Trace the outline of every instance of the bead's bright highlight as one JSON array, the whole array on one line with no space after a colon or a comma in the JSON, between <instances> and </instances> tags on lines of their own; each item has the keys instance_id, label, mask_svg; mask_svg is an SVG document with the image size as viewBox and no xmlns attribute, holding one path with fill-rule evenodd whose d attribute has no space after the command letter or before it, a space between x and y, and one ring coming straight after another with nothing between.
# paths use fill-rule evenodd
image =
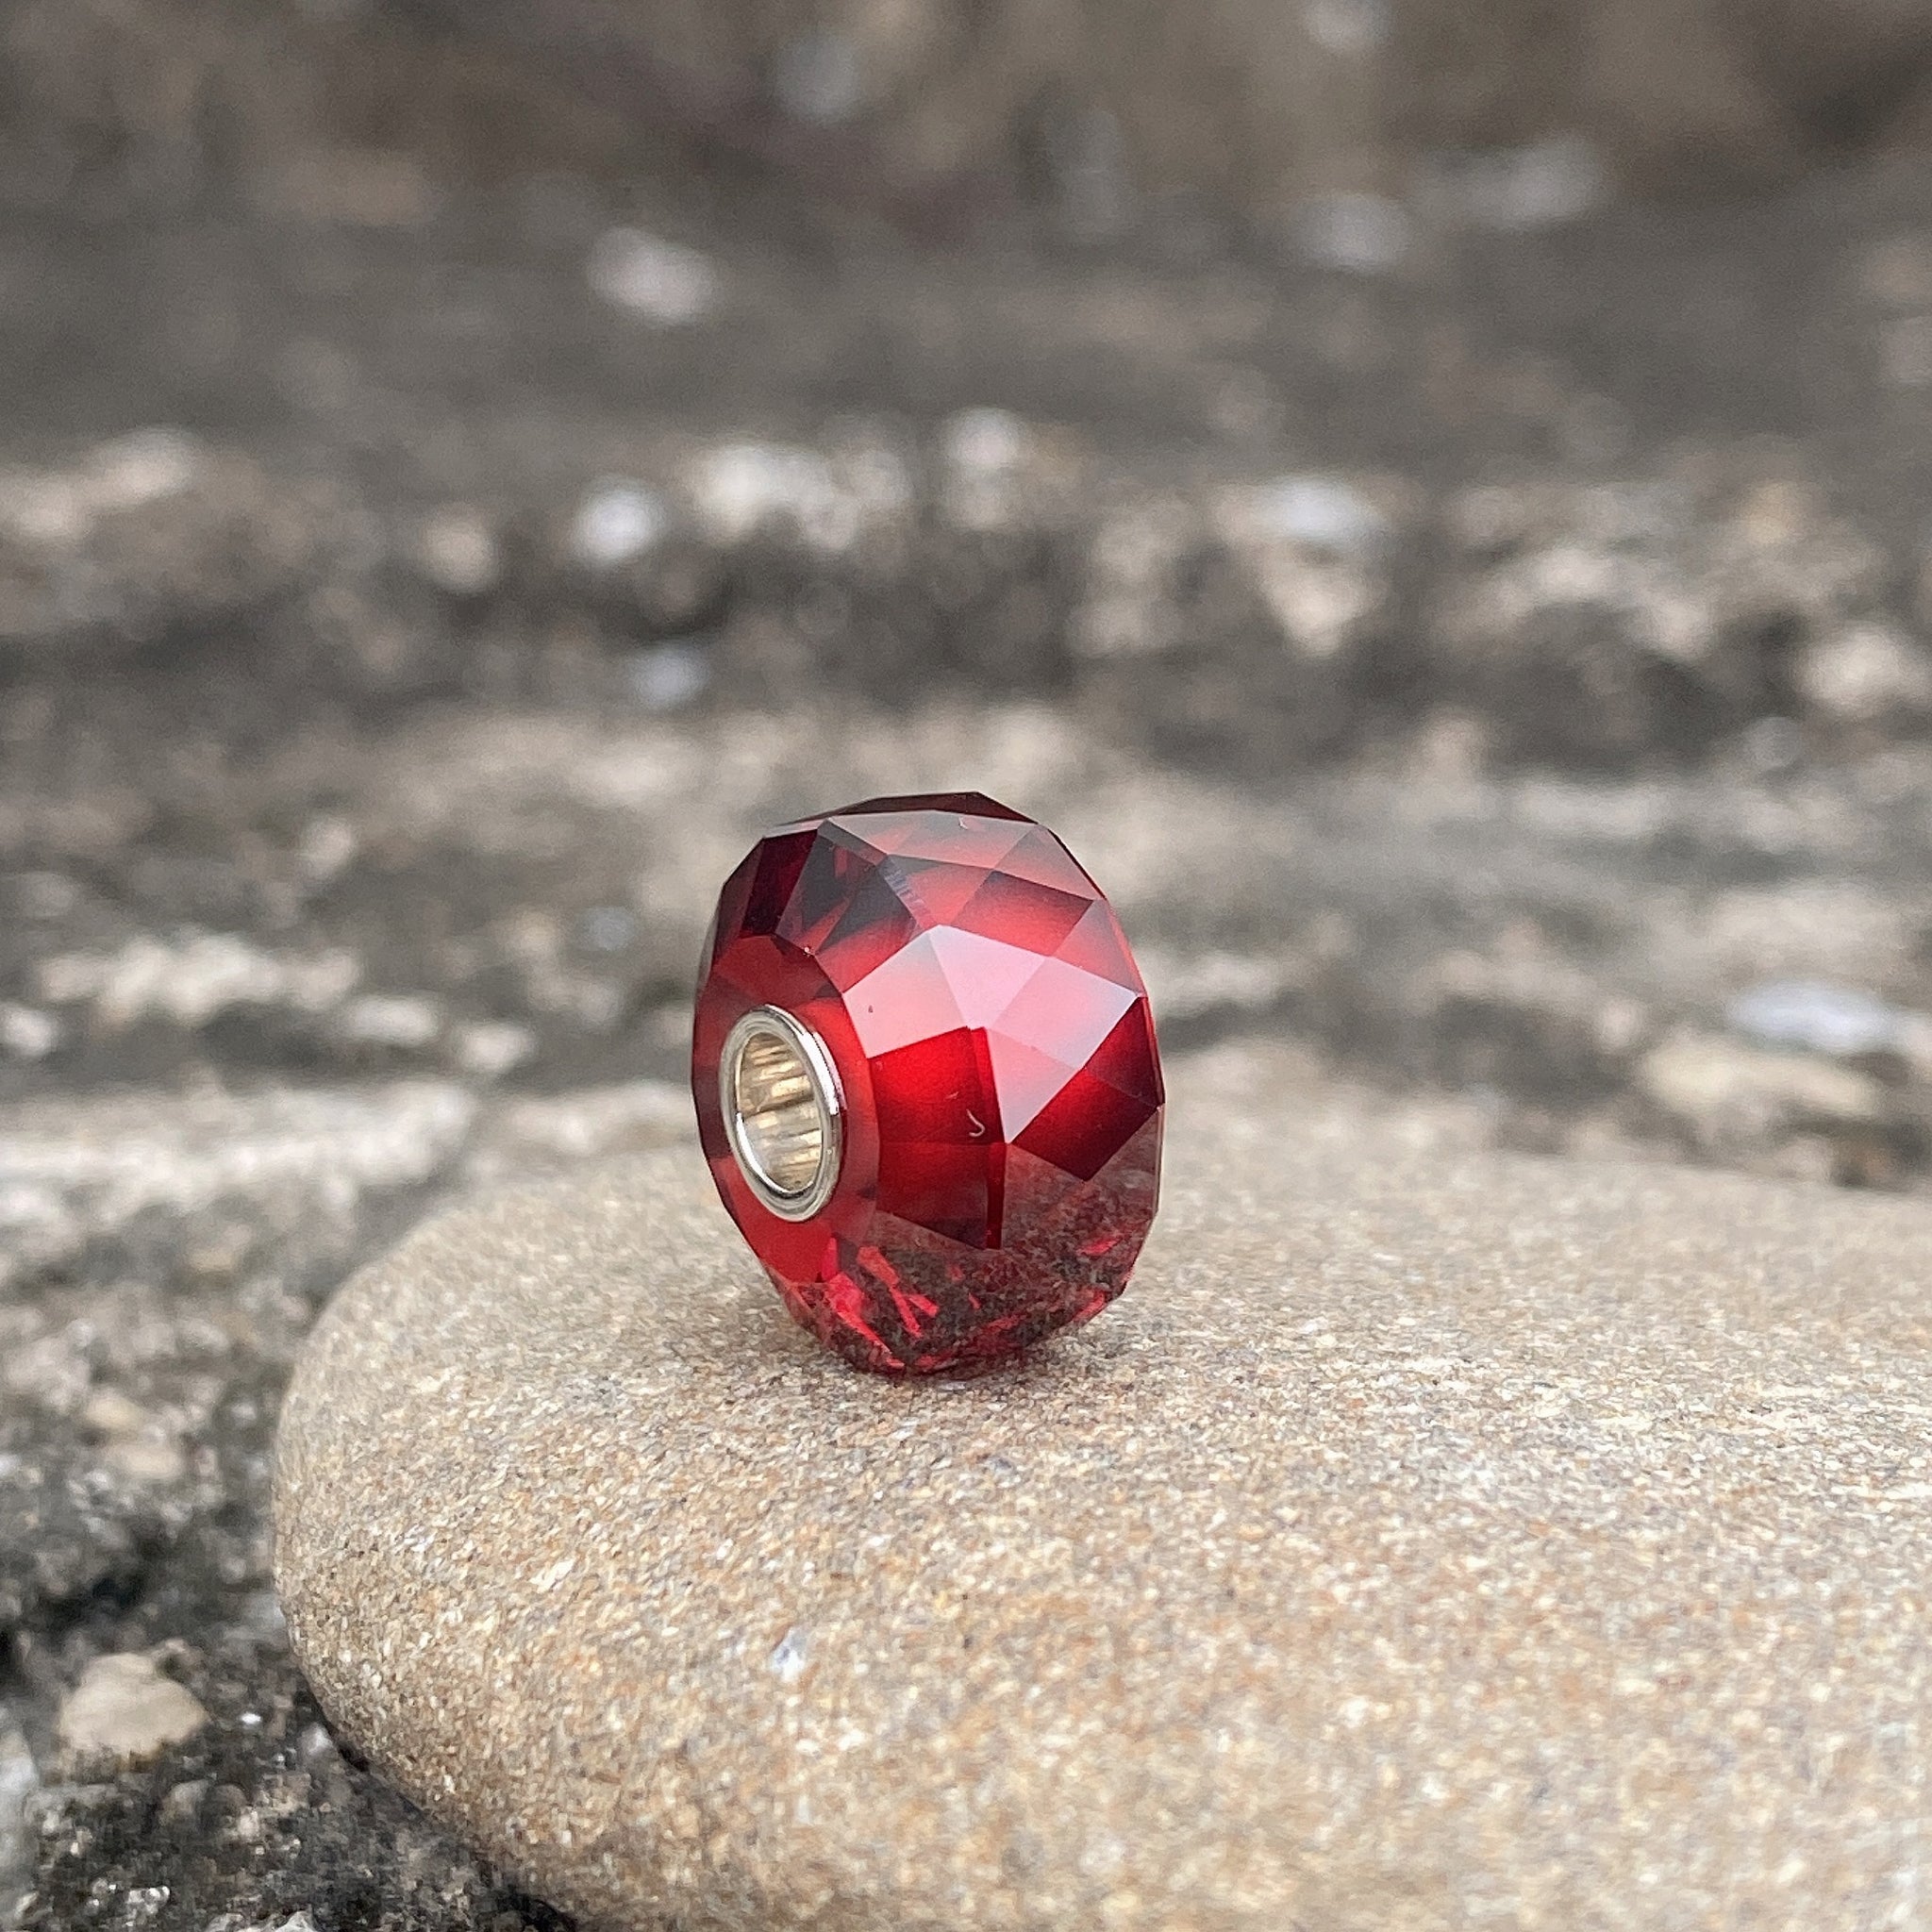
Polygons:
<instances>
[{"instance_id":1,"label":"bead's bright highlight","mask_svg":"<svg viewBox=\"0 0 1932 1932\"><path fill-rule=\"evenodd\" d=\"M890 1373L933 1373L995 1360L1099 1309L1123 1290L1156 1210L1163 1096L1148 999L1117 921L1100 891L1046 828L975 793L875 800L781 828L762 840L725 884L708 947L694 1025L693 1086L705 1150L724 1201L798 1319L858 1364Z\"/></svg>"}]
</instances>

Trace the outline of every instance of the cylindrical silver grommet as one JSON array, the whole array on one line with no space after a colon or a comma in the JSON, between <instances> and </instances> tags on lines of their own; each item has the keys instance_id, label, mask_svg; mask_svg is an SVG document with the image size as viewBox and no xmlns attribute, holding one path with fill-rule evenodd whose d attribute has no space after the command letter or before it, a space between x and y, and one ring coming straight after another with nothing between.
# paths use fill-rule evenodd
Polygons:
<instances>
[{"instance_id":1,"label":"cylindrical silver grommet","mask_svg":"<svg viewBox=\"0 0 1932 1932\"><path fill-rule=\"evenodd\" d=\"M768 1006L753 1008L739 1019L726 1037L719 1063L719 1086L722 1113L735 1159L757 1196L774 1214L791 1221L808 1220L824 1206L836 1184L841 1164L842 1099L835 1068L822 1039L783 1009Z\"/></svg>"}]
</instances>

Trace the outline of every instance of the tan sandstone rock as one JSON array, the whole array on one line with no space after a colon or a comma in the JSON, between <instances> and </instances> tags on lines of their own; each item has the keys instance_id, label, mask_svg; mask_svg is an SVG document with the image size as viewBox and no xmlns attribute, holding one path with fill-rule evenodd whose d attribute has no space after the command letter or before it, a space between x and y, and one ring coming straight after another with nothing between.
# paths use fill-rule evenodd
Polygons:
<instances>
[{"instance_id":1,"label":"tan sandstone rock","mask_svg":"<svg viewBox=\"0 0 1932 1932\"><path fill-rule=\"evenodd\" d=\"M1242 1932L1908 1923L1917 1911L1932 1804L1931 1213L1924 1206L1686 1172L1415 1156L1361 1129L1180 1107L1165 1217L1124 1301L1018 1370L962 1384L895 1385L852 1373L794 1329L722 1216L695 1155L666 1150L466 1210L422 1232L342 1295L317 1331L284 1415L277 1574L297 1651L332 1719L409 1793L588 1924L868 1932Z\"/></svg>"}]
</instances>

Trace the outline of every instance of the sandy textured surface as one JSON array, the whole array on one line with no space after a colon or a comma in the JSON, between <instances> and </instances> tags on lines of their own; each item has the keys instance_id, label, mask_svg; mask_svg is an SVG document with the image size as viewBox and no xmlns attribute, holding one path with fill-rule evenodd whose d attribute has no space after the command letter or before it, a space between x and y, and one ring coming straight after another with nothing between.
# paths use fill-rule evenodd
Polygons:
<instances>
[{"instance_id":1,"label":"sandy textured surface","mask_svg":"<svg viewBox=\"0 0 1932 1932\"><path fill-rule=\"evenodd\" d=\"M1907 1925L1932 1922L1926 1881L1932 1669L1926 1208L1700 1174L1434 1157L1256 1112L1215 1123L1197 1090L1181 1097L1167 1214L1124 1302L1017 1373L954 1387L869 1381L820 1353L791 1324L724 1223L694 1155L673 1150L471 1209L425 1230L344 1293L315 1332L282 1424L277 1570L297 1651L333 1720L429 1808L594 1923L761 1928L1158 1928Z\"/></svg>"}]
</instances>

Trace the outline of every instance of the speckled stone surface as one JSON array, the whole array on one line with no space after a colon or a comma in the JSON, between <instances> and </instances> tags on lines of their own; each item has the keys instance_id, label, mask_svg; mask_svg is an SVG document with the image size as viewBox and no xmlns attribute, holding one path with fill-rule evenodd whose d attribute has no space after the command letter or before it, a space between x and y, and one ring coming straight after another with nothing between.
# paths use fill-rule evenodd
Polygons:
<instances>
[{"instance_id":1,"label":"speckled stone surface","mask_svg":"<svg viewBox=\"0 0 1932 1932\"><path fill-rule=\"evenodd\" d=\"M1932 1214L1924 1207L1672 1170L1418 1157L1356 1130L1323 1136L1257 1109L1222 1122L1181 1106L1164 1221L1120 1305L1017 1372L956 1386L886 1384L847 1370L794 1328L724 1223L695 1154L673 1151L474 1208L425 1230L343 1293L315 1334L283 1419L277 1572L297 1650L330 1715L405 1789L554 1900L602 1924L867 1932L1391 1932L1391 1928L1868 1926L1932 1924Z\"/></svg>"}]
</instances>

